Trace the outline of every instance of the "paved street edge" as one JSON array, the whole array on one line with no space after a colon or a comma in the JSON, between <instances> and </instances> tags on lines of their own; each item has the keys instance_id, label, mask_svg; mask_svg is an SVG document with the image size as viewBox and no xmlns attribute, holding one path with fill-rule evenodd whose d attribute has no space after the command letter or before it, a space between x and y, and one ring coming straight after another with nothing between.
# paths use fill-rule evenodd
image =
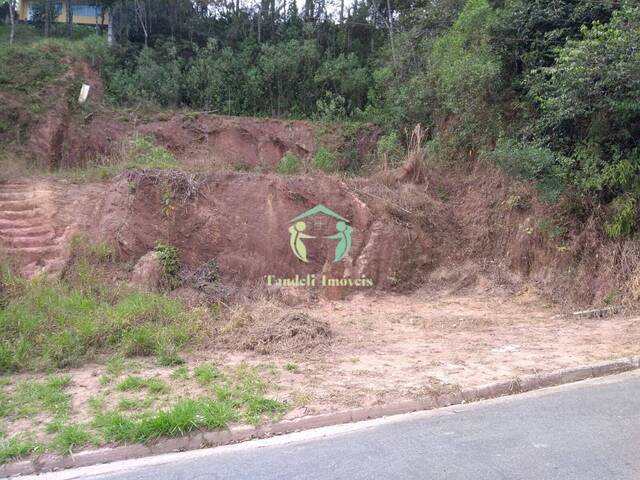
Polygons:
<instances>
[{"instance_id":1,"label":"paved street edge","mask_svg":"<svg viewBox=\"0 0 640 480\"><path fill-rule=\"evenodd\" d=\"M553 372L519 377L506 381L493 383L446 393L430 398L403 401L377 407L368 407L303 417L255 427L249 426L241 426L219 431L199 432L184 437L165 439L146 445L139 444L82 451L69 456L63 456L52 454L43 454L37 457L0 466L0 477L40 473L145 457L156 455L225 445L299 431L426 410L506 396L589 379L626 372L640 368L640 356L584 366L558 370Z\"/></svg>"}]
</instances>

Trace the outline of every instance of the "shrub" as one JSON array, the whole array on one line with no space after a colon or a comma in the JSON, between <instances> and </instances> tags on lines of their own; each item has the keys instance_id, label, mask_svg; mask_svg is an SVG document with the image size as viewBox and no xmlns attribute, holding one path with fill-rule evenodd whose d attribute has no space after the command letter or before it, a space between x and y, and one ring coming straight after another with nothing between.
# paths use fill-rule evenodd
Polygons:
<instances>
[{"instance_id":1,"label":"shrub","mask_svg":"<svg viewBox=\"0 0 640 480\"><path fill-rule=\"evenodd\" d=\"M392 132L387 135L382 136L377 143L377 152L378 160L386 167L394 167L400 162L404 153L404 149L396 132Z\"/></svg>"},{"instance_id":2,"label":"shrub","mask_svg":"<svg viewBox=\"0 0 640 480\"><path fill-rule=\"evenodd\" d=\"M550 201L556 201L568 184L567 167L569 160L556 154L548 148L534 144L529 144L512 140L500 139L494 150L481 152L481 159L494 162L512 174L536 181L536 185L546 199Z\"/></svg>"},{"instance_id":3,"label":"shrub","mask_svg":"<svg viewBox=\"0 0 640 480\"><path fill-rule=\"evenodd\" d=\"M299 160L297 156L291 152L287 152L278 163L277 170L278 173L284 175L291 175L297 173L299 168Z\"/></svg>"},{"instance_id":4,"label":"shrub","mask_svg":"<svg viewBox=\"0 0 640 480\"><path fill-rule=\"evenodd\" d=\"M632 235L631 234L635 231L637 222L636 203L636 199L628 195L624 195L616 198L612 203L614 214L612 219L605 227L607 233L610 237L615 238Z\"/></svg>"},{"instance_id":5,"label":"shrub","mask_svg":"<svg viewBox=\"0 0 640 480\"><path fill-rule=\"evenodd\" d=\"M324 147L320 146L317 151L314 158L314 163L315 167L323 171L328 172L334 172L337 168L337 160L335 155Z\"/></svg>"}]
</instances>

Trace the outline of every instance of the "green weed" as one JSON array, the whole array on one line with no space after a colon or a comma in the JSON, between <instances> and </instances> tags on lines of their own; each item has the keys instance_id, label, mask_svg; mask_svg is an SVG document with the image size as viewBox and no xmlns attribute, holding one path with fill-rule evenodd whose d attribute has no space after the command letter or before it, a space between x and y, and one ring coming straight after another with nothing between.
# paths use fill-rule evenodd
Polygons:
<instances>
[{"instance_id":1,"label":"green weed","mask_svg":"<svg viewBox=\"0 0 640 480\"><path fill-rule=\"evenodd\" d=\"M195 323L187 321L181 303L163 296L135 291L118 294L116 299L105 298L101 288L79 290L63 281L42 278L30 282L20 281L7 299L5 308L0 310L0 372L56 367L61 368L78 365L89 359L97 352L121 351L125 355L153 355L179 351L193 336Z\"/></svg>"},{"instance_id":2,"label":"green weed","mask_svg":"<svg viewBox=\"0 0 640 480\"><path fill-rule=\"evenodd\" d=\"M146 399L130 399L124 398L119 401L118 406L118 410L124 411L129 410L142 410L151 406L154 400L148 398Z\"/></svg>"},{"instance_id":3,"label":"green weed","mask_svg":"<svg viewBox=\"0 0 640 480\"><path fill-rule=\"evenodd\" d=\"M337 161L336 156L324 147L320 146L317 151L314 158L314 164L317 169L327 172L332 172L336 171L337 167Z\"/></svg>"},{"instance_id":4,"label":"green weed","mask_svg":"<svg viewBox=\"0 0 640 480\"><path fill-rule=\"evenodd\" d=\"M282 158L279 162L276 169L279 174L286 175L292 175L298 172L300 166L299 164L300 162L297 156L291 152L287 152Z\"/></svg>"},{"instance_id":5,"label":"green weed","mask_svg":"<svg viewBox=\"0 0 640 480\"><path fill-rule=\"evenodd\" d=\"M86 428L88 427L78 424L71 424L58 427L56 434L51 446L58 452L62 454L70 454L75 450L90 444L95 444L96 442L95 436Z\"/></svg>"},{"instance_id":6,"label":"green weed","mask_svg":"<svg viewBox=\"0 0 640 480\"><path fill-rule=\"evenodd\" d=\"M188 367L183 366L178 368L170 375L174 379L182 380L184 381L189 379L189 371Z\"/></svg>"},{"instance_id":7,"label":"green weed","mask_svg":"<svg viewBox=\"0 0 640 480\"><path fill-rule=\"evenodd\" d=\"M215 365L209 364L205 364L197 366L193 370L193 375L197 382L201 385L206 386L210 385L217 379L221 377L221 375L218 369Z\"/></svg>"},{"instance_id":8,"label":"green weed","mask_svg":"<svg viewBox=\"0 0 640 480\"><path fill-rule=\"evenodd\" d=\"M169 387L163 380L156 378L144 378L132 376L128 376L125 380L118 384L116 388L121 391L126 391L141 390L145 389L152 393L161 394L169 392Z\"/></svg>"},{"instance_id":9,"label":"green weed","mask_svg":"<svg viewBox=\"0 0 640 480\"><path fill-rule=\"evenodd\" d=\"M185 399L179 401L171 408L154 413L148 413L133 417L128 417L116 412L111 412L96 418L95 425L104 435L107 441L132 442L146 442L163 436L172 437L184 435L193 430L202 428L213 429L223 428L230 422L237 418L231 403L204 399Z\"/></svg>"},{"instance_id":10,"label":"green weed","mask_svg":"<svg viewBox=\"0 0 640 480\"><path fill-rule=\"evenodd\" d=\"M14 437L9 439L0 440L0 464L1 464L27 456L40 450L40 445L28 439L19 437Z\"/></svg>"}]
</instances>

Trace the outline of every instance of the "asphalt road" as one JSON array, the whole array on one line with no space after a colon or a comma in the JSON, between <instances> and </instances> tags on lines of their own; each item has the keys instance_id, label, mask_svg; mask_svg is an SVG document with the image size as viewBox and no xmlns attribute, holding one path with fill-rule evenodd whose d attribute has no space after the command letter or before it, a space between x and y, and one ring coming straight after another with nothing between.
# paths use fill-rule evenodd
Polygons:
<instances>
[{"instance_id":1,"label":"asphalt road","mask_svg":"<svg viewBox=\"0 0 640 480\"><path fill-rule=\"evenodd\" d=\"M495 400L344 426L322 429L238 445L127 462L44 476L51 479L74 478L110 480L301 479L417 479L476 480L519 479L640 480L640 375L632 373Z\"/></svg>"}]
</instances>

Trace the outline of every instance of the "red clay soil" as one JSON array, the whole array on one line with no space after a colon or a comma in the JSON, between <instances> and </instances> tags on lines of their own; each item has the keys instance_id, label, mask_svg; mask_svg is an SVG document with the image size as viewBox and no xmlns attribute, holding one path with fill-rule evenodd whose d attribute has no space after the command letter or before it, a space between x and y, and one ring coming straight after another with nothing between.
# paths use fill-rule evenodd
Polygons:
<instances>
[{"instance_id":1,"label":"red clay soil","mask_svg":"<svg viewBox=\"0 0 640 480\"><path fill-rule=\"evenodd\" d=\"M125 136L128 129L124 123L114 120L111 114L103 109L101 104L104 93L103 83L98 73L88 63L74 61L63 78L50 87L43 97L47 103L46 112L29 132L29 138L22 153L35 165L47 168L69 168L83 165L100 155L108 153L112 144ZM88 100L81 108L77 102L81 84L87 84L91 87Z\"/></svg>"},{"instance_id":2,"label":"red clay soil","mask_svg":"<svg viewBox=\"0 0 640 480\"><path fill-rule=\"evenodd\" d=\"M229 173L211 175L200 181L190 199L184 193L196 183L186 175L173 172L147 172L127 172L115 181L104 198L98 214L97 237L117 242L122 256L135 259L153 248L159 240L176 246L180 252L182 262L189 267L197 267L211 259L215 260L225 280L236 284L262 282L266 275L290 278L310 274L324 274L333 278L370 278L381 288L397 287L402 279L416 274L416 257L425 257L430 244L413 232L413 227L400 224L384 212L371 208L357 196L351 188L338 178L328 176L306 177L288 177L268 174ZM310 260L307 264L296 258L290 246L290 220L318 204L323 204L349 220L353 228L351 251L346 261L333 263L336 241L317 238L306 241ZM335 221L319 213L326 224L308 222L309 227L306 233L319 237L336 234Z\"/></svg>"},{"instance_id":3,"label":"red clay soil","mask_svg":"<svg viewBox=\"0 0 640 480\"><path fill-rule=\"evenodd\" d=\"M157 142L175 154L186 163L192 163L199 160L203 164L217 164L239 169L256 169L264 171L272 171L285 154L290 152L303 159L314 153L316 149L313 127L310 122L242 117L231 117L201 114L192 116L175 115L165 120L155 120L139 127L138 132L155 138Z\"/></svg>"}]
</instances>

